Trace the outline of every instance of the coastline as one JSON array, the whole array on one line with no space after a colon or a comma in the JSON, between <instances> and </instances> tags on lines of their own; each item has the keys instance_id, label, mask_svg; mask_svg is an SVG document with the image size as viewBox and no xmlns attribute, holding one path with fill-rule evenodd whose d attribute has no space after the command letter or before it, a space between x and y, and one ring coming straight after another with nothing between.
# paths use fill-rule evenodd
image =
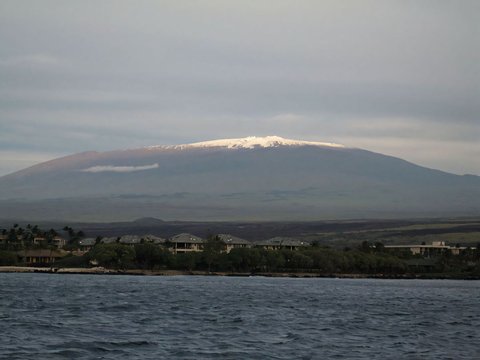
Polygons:
<instances>
[{"instance_id":1,"label":"coastline","mask_svg":"<svg viewBox=\"0 0 480 360\"><path fill-rule=\"evenodd\" d=\"M348 273L317 273L295 272L260 272L256 273L224 272L193 271L171 270L155 270L133 269L123 270L109 269L101 267L87 268L60 268L13 266L0 266L0 273L34 273L57 274L75 274L98 275L124 275L147 276L213 276L262 277L315 278L368 279L399 279L410 280L414 279L437 280L480 280L480 276L472 275L448 274L370 274Z\"/></svg>"}]
</instances>

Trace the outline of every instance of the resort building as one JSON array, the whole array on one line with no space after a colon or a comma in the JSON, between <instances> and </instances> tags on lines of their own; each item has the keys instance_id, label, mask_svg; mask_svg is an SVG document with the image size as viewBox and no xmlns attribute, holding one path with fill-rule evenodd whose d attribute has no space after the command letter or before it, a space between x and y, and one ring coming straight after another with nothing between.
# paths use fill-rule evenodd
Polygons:
<instances>
[{"instance_id":1,"label":"resort building","mask_svg":"<svg viewBox=\"0 0 480 360\"><path fill-rule=\"evenodd\" d=\"M124 235L120 237L119 242L119 243L132 246L136 244L140 244L142 241L142 240L139 236L135 235Z\"/></svg>"},{"instance_id":2,"label":"resort building","mask_svg":"<svg viewBox=\"0 0 480 360\"><path fill-rule=\"evenodd\" d=\"M100 242L103 244L108 244L115 243L119 242L120 237L106 237L102 238Z\"/></svg>"},{"instance_id":3,"label":"resort building","mask_svg":"<svg viewBox=\"0 0 480 360\"><path fill-rule=\"evenodd\" d=\"M453 255L459 255L462 251L466 251L467 247L454 247L446 245L444 241L434 241L429 245L424 244L418 245L419 244L411 245L386 245L383 247L387 250L398 251L409 251L413 255L419 255L425 258L436 257L449 252Z\"/></svg>"},{"instance_id":4,"label":"resort building","mask_svg":"<svg viewBox=\"0 0 480 360\"><path fill-rule=\"evenodd\" d=\"M66 240L64 238L57 236L56 236L51 240L50 244L54 246L58 249L62 249L66 244ZM33 244L40 246L45 246L49 245L49 242L47 237L34 237L33 242Z\"/></svg>"},{"instance_id":5,"label":"resort building","mask_svg":"<svg viewBox=\"0 0 480 360\"><path fill-rule=\"evenodd\" d=\"M217 234L218 238L225 243L225 252L228 253L233 249L236 248L248 248L252 247L252 243L244 239L228 234Z\"/></svg>"},{"instance_id":6,"label":"resort building","mask_svg":"<svg viewBox=\"0 0 480 360\"><path fill-rule=\"evenodd\" d=\"M56 261L62 258L68 254L68 252L60 250L40 249L28 249L30 250L19 251L17 254L21 262L22 262L28 265L41 265L52 264Z\"/></svg>"},{"instance_id":7,"label":"resort building","mask_svg":"<svg viewBox=\"0 0 480 360\"><path fill-rule=\"evenodd\" d=\"M256 242L255 246L267 250L279 250L283 249L292 250L297 250L303 247L310 246L309 242L302 241L295 238L287 237L275 237L270 239Z\"/></svg>"},{"instance_id":8,"label":"resort building","mask_svg":"<svg viewBox=\"0 0 480 360\"><path fill-rule=\"evenodd\" d=\"M166 241L166 239L152 235L145 235L141 238L147 243L152 243L156 245L164 245Z\"/></svg>"},{"instance_id":9,"label":"resort building","mask_svg":"<svg viewBox=\"0 0 480 360\"><path fill-rule=\"evenodd\" d=\"M34 237L33 242L34 245L47 245L47 239L44 237Z\"/></svg>"},{"instance_id":10,"label":"resort building","mask_svg":"<svg viewBox=\"0 0 480 360\"><path fill-rule=\"evenodd\" d=\"M86 238L79 240L79 246L81 250L86 252L91 250L95 245L96 243L96 239L94 238Z\"/></svg>"},{"instance_id":11,"label":"resort building","mask_svg":"<svg viewBox=\"0 0 480 360\"><path fill-rule=\"evenodd\" d=\"M174 254L181 253L194 252L198 252L203 251L204 240L201 238L191 234L186 233L182 233L172 237L168 239L168 242L171 246L171 250Z\"/></svg>"},{"instance_id":12,"label":"resort building","mask_svg":"<svg viewBox=\"0 0 480 360\"><path fill-rule=\"evenodd\" d=\"M61 249L64 248L66 244L66 240L64 238L57 236L56 236L52 239L52 243L57 249Z\"/></svg>"}]
</instances>

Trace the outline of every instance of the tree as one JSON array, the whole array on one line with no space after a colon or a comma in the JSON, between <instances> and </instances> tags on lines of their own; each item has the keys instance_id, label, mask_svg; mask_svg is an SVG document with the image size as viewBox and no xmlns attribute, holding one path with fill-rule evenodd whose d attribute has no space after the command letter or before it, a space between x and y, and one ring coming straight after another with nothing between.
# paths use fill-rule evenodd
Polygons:
<instances>
[{"instance_id":1,"label":"tree","mask_svg":"<svg viewBox=\"0 0 480 360\"><path fill-rule=\"evenodd\" d=\"M98 264L103 266L118 269L125 269L131 267L135 259L135 252L133 248L127 245L114 243L110 244L100 244L96 246L89 252L89 256L90 260L98 261Z\"/></svg>"},{"instance_id":2,"label":"tree","mask_svg":"<svg viewBox=\"0 0 480 360\"><path fill-rule=\"evenodd\" d=\"M220 256L221 252L225 250L225 243L217 236L209 236L204 246L203 253L203 257L208 268L208 272L210 272L211 268L214 263Z\"/></svg>"},{"instance_id":3,"label":"tree","mask_svg":"<svg viewBox=\"0 0 480 360\"><path fill-rule=\"evenodd\" d=\"M135 252L135 260L138 266L145 269L152 269L156 267L160 267L168 265L170 259L170 253L165 249L157 245L148 243L141 244L137 244L134 246Z\"/></svg>"},{"instance_id":4,"label":"tree","mask_svg":"<svg viewBox=\"0 0 480 360\"><path fill-rule=\"evenodd\" d=\"M369 242L368 241L364 241L361 243L360 250L363 252L367 252L367 253L371 251L371 247Z\"/></svg>"},{"instance_id":5,"label":"tree","mask_svg":"<svg viewBox=\"0 0 480 360\"><path fill-rule=\"evenodd\" d=\"M383 252L385 251L385 247L383 243L381 242L375 242L374 247L375 245L375 251L378 252Z\"/></svg>"},{"instance_id":6,"label":"tree","mask_svg":"<svg viewBox=\"0 0 480 360\"><path fill-rule=\"evenodd\" d=\"M16 232L14 229L10 229L9 234L8 232L7 242L8 244L12 244L13 245L17 244L18 240Z\"/></svg>"},{"instance_id":7,"label":"tree","mask_svg":"<svg viewBox=\"0 0 480 360\"><path fill-rule=\"evenodd\" d=\"M265 259L266 265L268 271L275 271L284 267L285 265L285 259L283 255L280 251L267 251L265 255Z\"/></svg>"},{"instance_id":8,"label":"tree","mask_svg":"<svg viewBox=\"0 0 480 360\"><path fill-rule=\"evenodd\" d=\"M254 248L233 248L227 256L227 257L232 267L235 271L247 272L254 272L262 269L265 263L264 251Z\"/></svg>"},{"instance_id":9,"label":"tree","mask_svg":"<svg viewBox=\"0 0 480 360\"><path fill-rule=\"evenodd\" d=\"M308 269L312 267L313 263L312 259L308 256L298 251L290 250L284 250L282 252L285 258L286 265L287 267L295 270L304 269Z\"/></svg>"},{"instance_id":10,"label":"tree","mask_svg":"<svg viewBox=\"0 0 480 360\"><path fill-rule=\"evenodd\" d=\"M8 266L15 265L17 261L17 256L15 252L5 251L0 251L0 266Z\"/></svg>"},{"instance_id":11,"label":"tree","mask_svg":"<svg viewBox=\"0 0 480 360\"><path fill-rule=\"evenodd\" d=\"M199 259L198 253L192 252L188 252L186 253L181 253L176 255L175 259L176 263L176 267L179 269L182 269L190 271L196 269Z\"/></svg>"}]
</instances>

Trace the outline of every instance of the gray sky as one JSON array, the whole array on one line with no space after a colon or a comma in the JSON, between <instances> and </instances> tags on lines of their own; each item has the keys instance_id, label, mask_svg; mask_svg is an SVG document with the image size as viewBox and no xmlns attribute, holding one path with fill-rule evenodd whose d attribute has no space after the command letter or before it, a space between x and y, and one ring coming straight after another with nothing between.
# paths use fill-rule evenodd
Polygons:
<instances>
[{"instance_id":1,"label":"gray sky","mask_svg":"<svg viewBox=\"0 0 480 360\"><path fill-rule=\"evenodd\" d=\"M480 1L244 1L48 1L1 0L0 8L0 175L55 157L88 150L107 150L161 144L173 144L229 137L274 135L309 140L337 142L400 157L419 164L452 172L480 174Z\"/></svg>"}]
</instances>

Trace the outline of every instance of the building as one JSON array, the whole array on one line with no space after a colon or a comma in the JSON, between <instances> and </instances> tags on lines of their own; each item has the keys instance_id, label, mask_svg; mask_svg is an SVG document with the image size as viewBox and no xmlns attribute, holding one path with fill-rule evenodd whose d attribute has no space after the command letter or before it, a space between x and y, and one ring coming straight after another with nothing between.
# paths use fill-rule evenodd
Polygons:
<instances>
[{"instance_id":1,"label":"building","mask_svg":"<svg viewBox=\"0 0 480 360\"><path fill-rule=\"evenodd\" d=\"M236 248L248 248L252 247L252 243L244 239L228 234L219 234L217 235L220 240L224 242L225 246L225 252L228 253L233 249Z\"/></svg>"},{"instance_id":2,"label":"building","mask_svg":"<svg viewBox=\"0 0 480 360\"><path fill-rule=\"evenodd\" d=\"M45 245L46 247L47 243L47 239L44 237L34 237L33 242L34 245Z\"/></svg>"},{"instance_id":3,"label":"building","mask_svg":"<svg viewBox=\"0 0 480 360\"><path fill-rule=\"evenodd\" d=\"M58 249L62 249L66 244L66 240L60 236L56 236L52 238L50 242L49 241L47 237L39 236L38 237L34 237L33 242L34 245L43 246L52 245L56 247Z\"/></svg>"},{"instance_id":4,"label":"building","mask_svg":"<svg viewBox=\"0 0 480 360\"><path fill-rule=\"evenodd\" d=\"M147 243L152 243L156 245L164 245L166 241L164 238L159 237L152 235L145 235L141 238Z\"/></svg>"},{"instance_id":5,"label":"building","mask_svg":"<svg viewBox=\"0 0 480 360\"><path fill-rule=\"evenodd\" d=\"M158 245L163 245L167 241L163 238L152 235L146 235L142 236L136 235L124 235L120 237L106 237L101 239L100 242L103 244L119 243L122 244L134 246L134 245L144 243L152 243Z\"/></svg>"},{"instance_id":6,"label":"building","mask_svg":"<svg viewBox=\"0 0 480 360\"><path fill-rule=\"evenodd\" d=\"M108 244L115 243L119 242L120 237L106 237L102 238L100 242L103 244Z\"/></svg>"},{"instance_id":7,"label":"building","mask_svg":"<svg viewBox=\"0 0 480 360\"><path fill-rule=\"evenodd\" d=\"M20 261L28 265L41 265L54 264L58 260L62 258L68 254L68 252L62 250L40 249L28 249L30 250L25 250L17 252L18 257L20 258Z\"/></svg>"},{"instance_id":8,"label":"building","mask_svg":"<svg viewBox=\"0 0 480 360\"><path fill-rule=\"evenodd\" d=\"M66 244L66 240L64 238L57 236L55 236L52 240L52 245L56 247L58 249L62 249L64 248Z\"/></svg>"},{"instance_id":9,"label":"building","mask_svg":"<svg viewBox=\"0 0 480 360\"><path fill-rule=\"evenodd\" d=\"M471 247L466 247L458 246L460 247L454 246L456 247L450 247L450 251L452 254L453 255L459 255L463 252L468 250L469 249L475 249Z\"/></svg>"},{"instance_id":10,"label":"building","mask_svg":"<svg viewBox=\"0 0 480 360\"><path fill-rule=\"evenodd\" d=\"M91 250L95 245L96 243L96 239L94 238L86 238L79 240L79 246L81 250L87 252Z\"/></svg>"},{"instance_id":11,"label":"building","mask_svg":"<svg viewBox=\"0 0 480 360\"><path fill-rule=\"evenodd\" d=\"M172 237L168 239L167 246L170 245L171 251L175 254L179 253L198 252L203 251L204 240L201 238L191 234L186 233L182 233Z\"/></svg>"},{"instance_id":12,"label":"building","mask_svg":"<svg viewBox=\"0 0 480 360\"><path fill-rule=\"evenodd\" d=\"M255 243L255 246L267 250L279 250L283 249L292 250L297 250L303 247L310 246L309 242L302 241L295 238L287 237L275 237L270 239L261 241Z\"/></svg>"},{"instance_id":13,"label":"building","mask_svg":"<svg viewBox=\"0 0 480 360\"><path fill-rule=\"evenodd\" d=\"M120 243L122 244L134 246L135 244L139 244L143 241L142 240L139 236L135 235L124 235L120 237L119 242Z\"/></svg>"},{"instance_id":14,"label":"building","mask_svg":"<svg viewBox=\"0 0 480 360\"><path fill-rule=\"evenodd\" d=\"M442 255L446 253L450 253L453 255L459 255L463 251L467 249L466 247L453 247L446 245L444 241L434 241L429 245L424 244L418 245L419 244L411 245L386 245L383 247L387 250L396 251L409 251L413 255L419 255L425 258L429 258Z\"/></svg>"}]
</instances>

